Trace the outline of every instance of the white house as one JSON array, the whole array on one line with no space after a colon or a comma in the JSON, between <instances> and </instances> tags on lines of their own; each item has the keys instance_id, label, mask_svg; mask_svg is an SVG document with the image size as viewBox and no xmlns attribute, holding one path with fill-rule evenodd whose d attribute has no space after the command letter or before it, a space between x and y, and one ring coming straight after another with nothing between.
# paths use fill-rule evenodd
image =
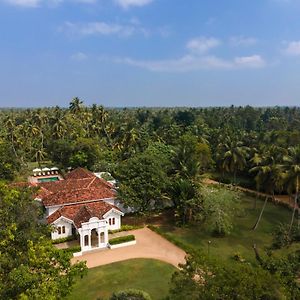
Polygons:
<instances>
[{"instance_id":1,"label":"white house","mask_svg":"<svg viewBox=\"0 0 300 300\"><path fill-rule=\"evenodd\" d=\"M85 251L97 248L107 247L108 243L108 230L115 230L121 228L121 217L125 214L115 205L116 201L116 192L111 184L96 176L91 172L79 167L66 175L65 180L40 183L40 189L36 198L41 201L46 210L47 223L53 225L52 239L56 239L68 237L79 233L80 239L81 250Z\"/></svg>"}]
</instances>

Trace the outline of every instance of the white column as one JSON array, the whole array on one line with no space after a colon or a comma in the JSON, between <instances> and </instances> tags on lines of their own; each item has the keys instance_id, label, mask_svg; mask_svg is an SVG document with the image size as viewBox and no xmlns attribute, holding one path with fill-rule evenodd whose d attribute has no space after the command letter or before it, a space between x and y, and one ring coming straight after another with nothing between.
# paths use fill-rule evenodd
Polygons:
<instances>
[{"instance_id":1,"label":"white column","mask_svg":"<svg viewBox=\"0 0 300 300\"><path fill-rule=\"evenodd\" d=\"M89 230L88 233L88 244L90 250L92 248L91 237L91 230Z\"/></svg>"},{"instance_id":2,"label":"white column","mask_svg":"<svg viewBox=\"0 0 300 300\"><path fill-rule=\"evenodd\" d=\"M81 251L83 251L84 245L84 235L82 234L80 234L80 241Z\"/></svg>"},{"instance_id":3,"label":"white column","mask_svg":"<svg viewBox=\"0 0 300 300\"><path fill-rule=\"evenodd\" d=\"M104 241L107 246L108 243L108 230L107 225L104 229Z\"/></svg>"}]
</instances>

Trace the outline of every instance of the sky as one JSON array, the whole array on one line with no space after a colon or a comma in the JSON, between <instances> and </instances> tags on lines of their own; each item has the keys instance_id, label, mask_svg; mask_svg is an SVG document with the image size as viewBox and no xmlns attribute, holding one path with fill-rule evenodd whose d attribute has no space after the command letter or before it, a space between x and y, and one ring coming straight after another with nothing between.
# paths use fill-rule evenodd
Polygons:
<instances>
[{"instance_id":1,"label":"sky","mask_svg":"<svg viewBox=\"0 0 300 300\"><path fill-rule=\"evenodd\" d=\"M87 106L96 103L109 107L142 106L160 107L165 106L191 106L196 107L242 105L265 106L295 106L300 104L300 0L79 0L0 0L0 107L67 106L73 97L79 97Z\"/></svg>"}]
</instances>

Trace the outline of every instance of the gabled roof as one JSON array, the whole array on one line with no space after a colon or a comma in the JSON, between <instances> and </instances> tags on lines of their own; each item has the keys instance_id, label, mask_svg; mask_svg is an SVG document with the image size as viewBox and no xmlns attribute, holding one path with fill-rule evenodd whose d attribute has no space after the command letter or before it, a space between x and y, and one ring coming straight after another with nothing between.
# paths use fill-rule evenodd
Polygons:
<instances>
[{"instance_id":1,"label":"gabled roof","mask_svg":"<svg viewBox=\"0 0 300 300\"><path fill-rule=\"evenodd\" d=\"M68 206L64 206L60 208L52 214L47 218L47 221L50 225L61 217L64 217L73 221L74 225L78 228L80 228L82 223L88 222L90 218L94 217L98 217L100 220L104 218L102 217L111 210L114 209L122 213L119 208L103 201L93 202L85 204L77 204Z\"/></svg>"},{"instance_id":2,"label":"gabled roof","mask_svg":"<svg viewBox=\"0 0 300 300\"><path fill-rule=\"evenodd\" d=\"M41 198L44 205L45 206L66 205L67 204L85 202L96 200L114 198L116 193L113 189L113 186L104 180L97 177L91 172L82 168L79 168L74 170L67 175L65 180L58 181L52 182L39 183L40 189L36 198Z\"/></svg>"},{"instance_id":3,"label":"gabled roof","mask_svg":"<svg viewBox=\"0 0 300 300\"><path fill-rule=\"evenodd\" d=\"M77 168L68 173L65 177L67 179L79 179L90 178L94 178L95 176L92 172L83 168L79 167L80 168Z\"/></svg>"}]
</instances>

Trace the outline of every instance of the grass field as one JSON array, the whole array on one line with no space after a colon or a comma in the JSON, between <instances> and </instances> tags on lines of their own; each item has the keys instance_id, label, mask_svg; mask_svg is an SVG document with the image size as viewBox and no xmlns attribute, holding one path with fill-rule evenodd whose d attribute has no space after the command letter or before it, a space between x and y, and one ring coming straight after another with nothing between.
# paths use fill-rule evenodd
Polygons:
<instances>
[{"instance_id":1,"label":"grass field","mask_svg":"<svg viewBox=\"0 0 300 300\"><path fill-rule=\"evenodd\" d=\"M253 262L255 261L252 245L256 243L257 247L262 250L266 247L270 246L272 241L272 231L280 222L285 223L289 223L291 216L291 211L285 208L272 203L268 203L261 221L256 231L251 229L254 225L263 203L261 200L257 200L257 207L254 211L253 207L254 199L250 197L243 196L241 204L245 212L240 216L235 218L234 223L234 227L231 234L222 238L212 237L211 232L204 226L195 226L180 228L170 225L164 225L160 227L162 231L169 234L171 237L197 249L201 249L211 255L226 259L231 259L235 253L239 253L246 259ZM208 241L211 241L210 245L208 247ZM295 248L300 248L298 244Z\"/></svg>"},{"instance_id":2,"label":"grass field","mask_svg":"<svg viewBox=\"0 0 300 300\"><path fill-rule=\"evenodd\" d=\"M90 269L88 271L88 275L81 280L78 280L75 285L72 294L67 298L70 300L83 300L109 299L113 291L118 291L130 288L140 289L150 294L153 300L158 300L167 296L169 287L169 283L172 275L175 270L173 266L156 260L146 259L135 259L131 260L125 261Z\"/></svg>"}]
</instances>

